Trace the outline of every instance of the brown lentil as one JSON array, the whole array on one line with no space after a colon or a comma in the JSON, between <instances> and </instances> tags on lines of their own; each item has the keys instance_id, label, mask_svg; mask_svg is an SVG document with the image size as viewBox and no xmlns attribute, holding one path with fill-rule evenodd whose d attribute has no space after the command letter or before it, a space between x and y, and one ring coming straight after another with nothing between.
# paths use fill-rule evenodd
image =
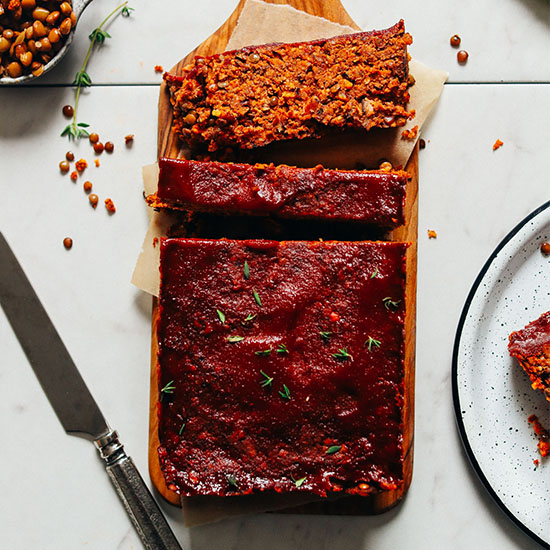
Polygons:
<instances>
[{"instance_id":1,"label":"brown lentil","mask_svg":"<svg viewBox=\"0 0 550 550\"><path fill-rule=\"evenodd\" d=\"M105 143L105 151L109 153L112 153L114 150L114 144L111 142L109 141Z\"/></svg>"},{"instance_id":2,"label":"brown lentil","mask_svg":"<svg viewBox=\"0 0 550 550\"><path fill-rule=\"evenodd\" d=\"M467 51L465 50L460 50L457 54L457 59L460 64L464 64L467 62L469 55Z\"/></svg>"},{"instance_id":3,"label":"brown lentil","mask_svg":"<svg viewBox=\"0 0 550 550\"><path fill-rule=\"evenodd\" d=\"M550 242L544 242L541 246L541 252L545 255L550 255Z\"/></svg>"},{"instance_id":4,"label":"brown lentil","mask_svg":"<svg viewBox=\"0 0 550 550\"><path fill-rule=\"evenodd\" d=\"M98 196L95 194L90 194L89 197L89 201L91 205L94 209L97 207L98 201Z\"/></svg>"},{"instance_id":5,"label":"brown lentil","mask_svg":"<svg viewBox=\"0 0 550 550\"><path fill-rule=\"evenodd\" d=\"M73 242L72 238L69 237L65 237L63 241L63 244L64 246L67 250L72 248Z\"/></svg>"},{"instance_id":6,"label":"brown lentil","mask_svg":"<svg viewBox=\"0 0 550 550\"><path fill-rule=\"evenodd\" d=\"M66 173L69 171L70 167L70 165L68 161L66 160L59 162L59 168L61 172Z\"/></svg>"},{"instance_id":7,"label":"brown lentil","mask_svg":"<svg viewBox=\"0 0 550 550\"><path fill-rule=\"evenodd\" d=\"M68 118L72 117L74 114L74 108L70 105L64 105L62 109L63 115Z\"/></svg>"},{"instance_id":8,"label":"brown lentil","mask_svg":"<svg viewBox=\"0 0 550 550\"><path fill-rule=\"evenodd\" d=\"M98 134L94 132L89 135L89 139L90 143L94 144L98 142L99 140L99 136Z\"/></svg>"},{"instance_id":9,"label":"brown lentil","mask_svg":"<svg viewBox=\"0 0 550 550\"><path fill-rule=\"evenodd\" d=\"M96 142L98 143L94 143L93 147L95 152L98 154L100 154L103 152L104 148L104 146L102 142Z\"/></svg>"},{"instance_id":10,"label":"brown lentil","mask_svg":"<svg viewBox=\"0 0 550 550\"><path fill-rule=\"evenodd\" d=\"M89 193L92 189L92 183L89 181L85 181L83 185L83 188L86 193Z\"/></svg>"},{"instance_id":11,"label":"brown lentil","mask_svg":"<svg viewBox=\"0 0 550 550\"><path fill-rule=\"evenodd\" d=\"M134 134L130 134L126 135L124 139L125 139L125 143L126 145L130 145L133 143L134 139Z\"/></svg>"},{"instance_id":12,"label":"brown lentil","mask_svg":"<svg viewBox=\"0 0 550 550\"><path fill-rule=\"evenodd\" d=\"M460 46L461 42L461 39L459 35L455 34L450 39L450 45L455 48Z\"/></svg>"},{"instance_id":13,"label":"brown lentil","mask_svg":"<svg viewBox=\"0 0 550 550\"><path fill-rule=\"evenodd\" d=\"M74 159L75 157L73 152L69 151L67 151L66 156L67 161L74 161Z\"/></svg>"},{"instance_id":14,"label":"brown lentil","mask_svg":"<svg viewBox=\"0 0 550 550\"><path fill-rule=\"evenodd\" d=\"M419 147L421 150L426 148L426 143L424 139L422 138L420 138L419 143Z\"/></svg>"}]
</instances>

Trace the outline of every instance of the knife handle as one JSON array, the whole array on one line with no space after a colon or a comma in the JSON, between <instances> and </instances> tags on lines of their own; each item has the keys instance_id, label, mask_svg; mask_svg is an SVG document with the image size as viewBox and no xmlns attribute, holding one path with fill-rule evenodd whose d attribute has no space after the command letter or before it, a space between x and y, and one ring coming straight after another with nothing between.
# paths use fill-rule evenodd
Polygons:
<instances>
[{"instance_id":1,"label":"knife handle","mask_svg":"<svg viewBox=\"0 0 550 550\"><path fill-rule=\"evenodd\" d=\"M147 550L182 550L165 518L144 482L131 458L127 456L122 445L119 441L117 432L113 430L103 437L93 442L106 464L106 470L138 533L144 545Z\"/></svg>"}]
</instances>

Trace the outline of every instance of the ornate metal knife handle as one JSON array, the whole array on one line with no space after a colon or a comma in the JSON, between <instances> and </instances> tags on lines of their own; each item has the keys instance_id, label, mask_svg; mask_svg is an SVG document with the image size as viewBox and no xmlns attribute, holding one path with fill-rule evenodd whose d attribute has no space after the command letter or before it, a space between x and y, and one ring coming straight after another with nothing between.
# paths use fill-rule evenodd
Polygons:
<instances>
[{"instance_id":1,"label":"ornate metal knife handle","mask_svg":"<svg viewBox=\"0 0 550 550\"><path fill-rule=\"evenodd\" d=\"M144 545L147 550L182 550L165 518L141 477L131 458L127 456L122 445L119 441L117 432L113 430L104 436L93 442L106 464L106 470L136 529Z\"/></svg>"}]
</instances>

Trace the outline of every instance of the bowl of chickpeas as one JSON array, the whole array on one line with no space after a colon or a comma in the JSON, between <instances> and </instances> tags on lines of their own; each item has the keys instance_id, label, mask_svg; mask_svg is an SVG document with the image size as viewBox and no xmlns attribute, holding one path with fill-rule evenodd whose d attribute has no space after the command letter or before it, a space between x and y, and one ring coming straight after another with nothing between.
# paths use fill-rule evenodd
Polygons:
<instances>
[{"instance_id":1,"label":"bowl of chickpeas","mask_svg":"<svg viewBox=\"0 0 550 550\"><path fill-rule=\"evenodd\" d=\"M79 16L83 10L92 0L0 0L0 85L25 83L44 74L58 63L64 55L71 43Z\"/></svg>"}]
</instances>

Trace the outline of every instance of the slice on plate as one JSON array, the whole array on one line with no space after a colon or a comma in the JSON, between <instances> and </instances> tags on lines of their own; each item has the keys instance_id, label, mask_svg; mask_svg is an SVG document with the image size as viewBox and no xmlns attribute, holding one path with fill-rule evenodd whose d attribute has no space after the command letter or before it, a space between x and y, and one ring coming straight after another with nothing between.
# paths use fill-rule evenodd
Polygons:
<instances>
[{"instance_id":1,"label":"slice on plate","mask_svg":"<svg viewBox=\"0 0 550 550\"><path fill-rule=\"evenodd\" d=\"M150 206L164 208L188 208L225 213L272 214L287 218L359 222L386 228L394 228L404 223L404 204L408 173L401 171L373 171L329 170L319 166L315 168L299 168L286 165L227 163L161 158L159 164L158 192L146 198Z\"/></svg>"},{"instance_id":2,"label":"slice on plate","mask_svg":"<svg viewBox=\"0 0 550 550\"><path fill-rule=\"evenodd\" d=\"M512 356L516 358L531 380L533 389L543 391L546 399L550 401L550 311L543 314L537 319L518 331L512 333L509 338L509 351Z\"/></svg>"},{"instance_id":3,"label":"slice on plate","mask_svg":"<svg viewBox=\"0 0 550 550\"><path fill-rule=\"evenodd\" d=\"M363 495L395 490L403 484L403 399L406 242L314 242L246 240L162 239L161 248L160 318L158 323L159 413L160 464L170 490L185 496L304 492L322 497L345 493Z\"/></svg>"},{"instance_id":4,"label":"slice on plate","mask_svg":"<svg viewBox=\"0 0 550 550\"><path fill-rule=\"evenodd\" d=\"M170 88L175 130L186 145L193 150L223 151L227 148L252 149L275 141L323 136L330 129L388 127L403 126L412 114L407 109L410 85L407 47L413 40L404 29L404 21L390 28L380 31L363 32L307 42L254 46L205 57L197 57L185 67L181 76L166 74L165 78Z\"/></svg>"}]
</instances>

